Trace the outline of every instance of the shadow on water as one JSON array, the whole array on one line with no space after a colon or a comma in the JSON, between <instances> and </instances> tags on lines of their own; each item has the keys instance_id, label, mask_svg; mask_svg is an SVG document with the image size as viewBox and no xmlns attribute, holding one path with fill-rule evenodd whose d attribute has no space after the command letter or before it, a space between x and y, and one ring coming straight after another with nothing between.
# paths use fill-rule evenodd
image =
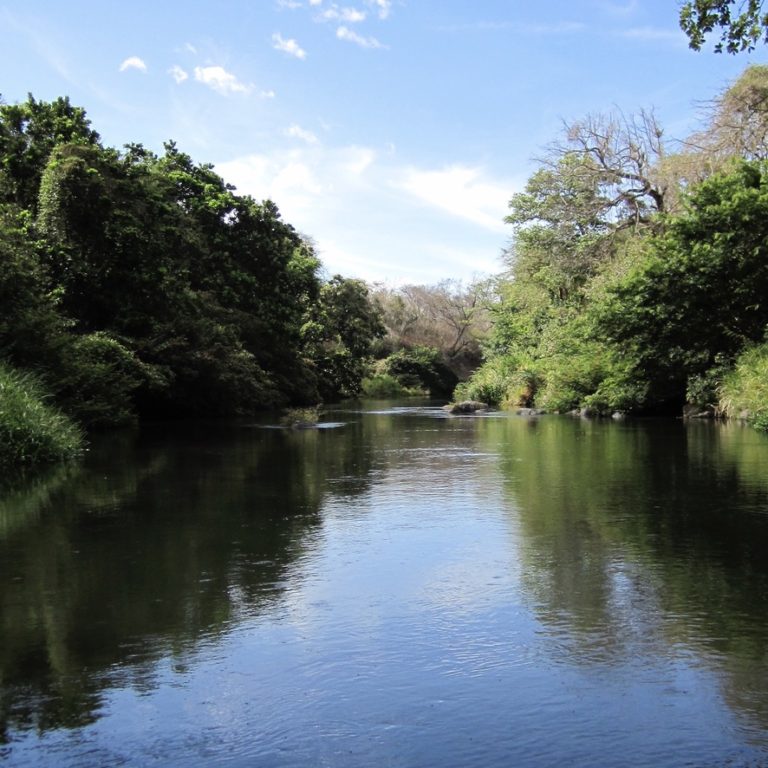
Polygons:
<instances>
[{"instance_id":1,"label":"shadow on water","mask_svg":"<svg viewBox=\"0 0 768 768\"><path fill-rule=\"evenodd\" d=\"M563 419L484 421L479 426L483 442L500 449L501 466L520 529L524 587L559 660L578 665L619 665L638 655L693 655L716 674L725 700L755 727L768 732L768 509L768 439L742 426L665 421L615 424Z\"/></svg>"},{"instance_id":2,"label":"shadow on water","mask_svg":"<svg viewBox=\"0 0 768 768\"><path fill-rule=\"evenodd\" d=\"M142 430L97 438L88 456L78 465L55 470L0 498L0 741L8 739L9 731L83 726L99 716L102 689L120 683L151 690L155 660L167 653L181 666L199 643L226 632L245 616L277 610L291 564L320 530L319 510L331 480L341 478L334 491L354 496L365 489L370 450L361 444L359 429L266 431L250 429L248 424L153 425Z\"/></svg>"}]
</instances>

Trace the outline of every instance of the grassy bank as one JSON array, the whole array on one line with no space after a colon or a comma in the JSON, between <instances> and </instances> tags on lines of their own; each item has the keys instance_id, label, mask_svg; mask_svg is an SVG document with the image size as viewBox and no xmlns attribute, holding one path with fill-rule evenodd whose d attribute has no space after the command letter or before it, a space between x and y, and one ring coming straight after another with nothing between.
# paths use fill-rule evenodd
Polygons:
<instances>
[{"instance_id":1,"label":"grassy bank","mask_svg":"<svg viewBox=\"0 0 768 768\"><path fill-rule=\"evenodd\" d=\"M39 381L31 375L14 369L4 363L0 363L0 468L36 465L57 461L72 457L82 450L84 440L81 430L62 413L46 402L47 396Z\"/></svg>"},{"instance_id":2,"label":"grassy bank","mask_svg":"<svg viewBox=\"0 0 768 768\"><path fill-rule=\"evenodd\" d=\"M734 367L725 377L720 390L720 410L728 417L746 418L757 429L768 432L768 342L746 350L738 359Z\"/></svg>"}]
</instances>

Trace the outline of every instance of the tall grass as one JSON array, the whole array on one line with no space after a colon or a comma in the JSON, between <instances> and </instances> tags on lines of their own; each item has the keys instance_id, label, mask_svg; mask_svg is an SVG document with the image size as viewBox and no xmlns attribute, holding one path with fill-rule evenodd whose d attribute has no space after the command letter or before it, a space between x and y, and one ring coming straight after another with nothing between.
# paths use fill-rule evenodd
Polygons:
<instances>
[{"instance_id":1,"label":"tall grass","mask_svg":"<svg viewBox=\"0 0 768 768\"><path fill-rule=\"evenodd\" d=\"M719 408L725 416L746 418L752 425L763 431L768 431L768 342L748 349L739 356L733 369L724 377L720 390Z\"/></svg>"},{"instance_id":2,"label":"tall grass","mask_svg":"<svg viewBox=\"0 0 768 768\"><path fill-rule=\"evenodd\" d=\"M63 414L54 407L45 402L47 396L40 382L32 375L14 369L0 361L0 468L27 466L53 462L72 457L82 450L84 441L82 431Z\"/></svg>"}]
</instances>

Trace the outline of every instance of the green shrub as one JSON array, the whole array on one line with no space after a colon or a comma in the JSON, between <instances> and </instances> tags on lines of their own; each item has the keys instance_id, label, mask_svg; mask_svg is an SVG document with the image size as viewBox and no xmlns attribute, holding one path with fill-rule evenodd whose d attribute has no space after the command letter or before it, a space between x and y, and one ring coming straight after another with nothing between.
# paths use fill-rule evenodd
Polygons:
<instances>
[{"instance_id":1,"label":"green shrub","mask_svg":"<svg viewBox=\"0 0 768 768\"><path fill-rule=\"evenodd\" d=\"M422 395L425 393L421 388L409 388L404 386L400 381L390 374L384 373L375 373L370 377L363 379L362 386L362 392L365 397L376 399L382 399Z\"/></svg>"},{"instance_id":2,"label":"green shrub","mask_svg":"<svg viewBox=\"0 0 768 768\"><path fill-rule=\"evenodd\" d=\"M76 425L58 410L45 402L46 396L38 380L31 375L14 369L0 362L0 466L5 468L58 461L75 456L83 448L83 435Z\"/></svg>"},{"instance_id":3,"label":"green shrub","mask_svg":"<svg viewBox=\"0 0 768 768\"><path fill-rule=\"evenodd\" d=\"M768 431L768 342L747 349L738 357L734 366L724 377L720 390L719 409L726 417L738 417L745 415L751 424L762 431Z\"/></svg>"},{"instance_id":4,"label":"green shrub","mask_svg":"<svg viewBox=\"0 0 768 768\"><path fill-rule=\"evenodd\" d=\"M530 365L519 365L516 358L505 356L493 358L478 369L467 382L462 383L455 389L454 400L475 400L498 406L514 406L531 404L541 383L538 374Z\"/></svg>"},{"instance_id":5,"label":"green shrub","mask_svg":"<svg viewBox=\"0 0 768 768\"><path fill-rule=\"evenodd\" d=\"M401 385L407 389L420 389L428 391L431 395L441 397L449 397L458 383L457 375L443 363L439 350L431 347L417 346L409 349L404 348L389 356L384 363L385 372L399 381Z\"/></svg>"},{"instance_id":6,"label":"green shrub","mask_svg":"<svg viewBox=\"0 0 768 768\"><path fill-rule=\"evenodd\" d=\"M57 389L57 400L65 411L86 426L113 426L128 423L135 418L133 393L146 377L142 364L126 346L105 332L98 332L75 337L62 351L60 369L49 376Z\"/></svg>"}]
</instances>

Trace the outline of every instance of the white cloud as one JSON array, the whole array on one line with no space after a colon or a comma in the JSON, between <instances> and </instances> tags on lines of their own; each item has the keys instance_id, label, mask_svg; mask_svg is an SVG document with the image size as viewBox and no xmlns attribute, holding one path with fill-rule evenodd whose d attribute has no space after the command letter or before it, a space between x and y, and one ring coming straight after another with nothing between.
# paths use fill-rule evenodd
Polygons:
<instances>
[{"instance_id":1,"label":"white cloud","mask_svg":"<svg viewBox=\"0 0 768 768\"><path fill-rule=\"evenodd\" d=\"M198 67L194 68L194 74L195 80L204 84L216 91L222 94L239 93L248 93L251 89L251 87L239 81L236 76L228 72L221 66Z\"/></svg>"},{"instance_id":2,"label":"white cloud","mask_svg":"<svg viewBox=\"0 0 768 768\"><path fill-rule=\"evenodd\" d=\"M251 155L226 162L216 164L216 171L230 183L234 184L240 194L248 194L259 200L269 198L276 202L285 216L296 223L308 218L322 200L327 189L315 175L313 158L307 156L306 150L294 150L289 152L273 153L269 155Z\"/></svg>"},{"instance_id":3,"label":"white cloud","mask_svg":"<svg viewBox=\"0 0 768 768\"><path fill-rule=\"evenodd\" d=\"M328 270L370 280L419 283L437 282L448 274L469 280L474 273L499 271L498 255L508 233L501 220L507 211L507 200L522 185L491 177L483 168L458 165L436 170L401 166L385 149L363 146L329 147L317 142L215 164L217 173L237 187L239 194L250 194L257 200L269 198L275 201L286 220L315 239L321 259ZM420 200L425 206L414 205L414 200Z\"/></svg>"},{"instance_id":4,"label":"white cloud","mask_svg":"<svg viewBox=\"0 0 768 768\"><path fill-rule=\"evenodd\" d=\"M264 99L274 99L276 96L275 90L269 89L268 90L264 90L259 93L259 96Z\"/></svg>"},{"instance_id":5,"label":"white cloud","mask_svg":"<svg viewBox=\"0 0 768 768\"><path fill-rule=\"evenodd\" d=\"M317 6L321 5L322 1L323 0L309 0L310 7L311 6Z\"/></svg>"},{"instance_id":6,"label":"white cloud","mask_svg":"<svg viewBox=\"0 0 768 768\"><path fill-rule=\"evenodd\" d=\"M278 0L278 7L284 8L292 10L302 7L302 3L297 0Z\"/></svg>"},{"instance_id":7,"label":"white cloud","mask_svg":"<svg viewBox=\"0 0 768 768\"><path fill-rule=\"evenodd\" d=\"M175 65L170 69L168 71L178 85L188 79L189 75L184 69L177 65Z\"/></svg>"},{"instance_id":8,"label":"white cloud","mask_svg":"<svg viewBox=\"0 0 768 768\"><path fill-rule=\"evenodd\" d=\"M186 42L184 47L186 51L191 53L193 54L197 54L197 50L195 46L188 42Z\"/></svg>"},{"instance_id":9,"label":"white cloud","mask_svg":"<svg viewBox=\"0 0 768 768\"><path fill-rule=\"evenodd\" d=\"M280 51L284 52L301 60L305 59L307 55L305 50L300 47L296 40L292 39L285 39L278 33L274 33L272 36L273 48Z\"/></svg>"},{"instance_id":10,"label":"white cloud","mask_svg":"<svg viewBox=\"0 0 768 768\"><path fill-rule=\"evenodd\" d=\"M292 124L285 132L286 135L293 138L297 138L309 144L317 144L319 141L316 135L310 131L304 129L296 124Z\"/></svg>"},{"instance_id":11,"label":"white cloud","mask_svg":"<svg viewBox=\"0 0 768 768\"><path fill-rule=\"evenodd\" d=\"M370 37L364 37L345 26L340 26L337 30L336 35L338 39L349 41L361 47L371 49L384 47L376 38Z\"/></svg>"},{"instance_id":12,"label":"white cloud","mask_svg":"<svg viewBox=\"0 0 768 768\"><path fill-rule=\"evenodd\" d=\"M491 231L504 232L505 228L503 221L513 185L485 178L484 170L480 168L461 165L454 165L441 170L422 170L413 168L407 169L401 178L394 183L396 187L405 191L423 202L447 212L453 216L463 218Z\"/></svg>"},{"instance_id":13,"label":"white cloud","mask_svg":"<svg viewBox=\"0 0 768 768\"><path fill-rule=\"evenodd\" d=\"M367 147L349 146L340 158L339 167L346 173L348 177L355 178L362 177L373 165L378 154L372 149Z\"/></svg>"},{"instance_id":14,"label":"white cloud","mask_svg":"<svg viewBox=\"0 0 768 768\"><path fill-rule=\"evenodd\" d=\"M391 0L369 0L369 4L376 8L380 19L387 19L391 11L391 7L392 3Z\"/></svg>"},{"instance_id":15,"label":"white cloud","mask_svg":"<svg viewBox=\"0 0 768 768\"><path fill-rule=\"evenodd\" d=\"M137 56L132 56L122 61L118 71L123 72L130 69L135 69L143 72L147 72L147 66L143 60Z\"/></svg>"},{"instance_id":16,"label":"white cloud","mask_svg":"<svg viewBox=\"0 0 768 768\"><path fill-rule=\"evenodd\" d=\"M320 18L324 20L351 23L358 23L363 22L366 18L366 13L358 9L351 7L338 7L335 3L320 14Z\"/></svg>"}]
</instances>

